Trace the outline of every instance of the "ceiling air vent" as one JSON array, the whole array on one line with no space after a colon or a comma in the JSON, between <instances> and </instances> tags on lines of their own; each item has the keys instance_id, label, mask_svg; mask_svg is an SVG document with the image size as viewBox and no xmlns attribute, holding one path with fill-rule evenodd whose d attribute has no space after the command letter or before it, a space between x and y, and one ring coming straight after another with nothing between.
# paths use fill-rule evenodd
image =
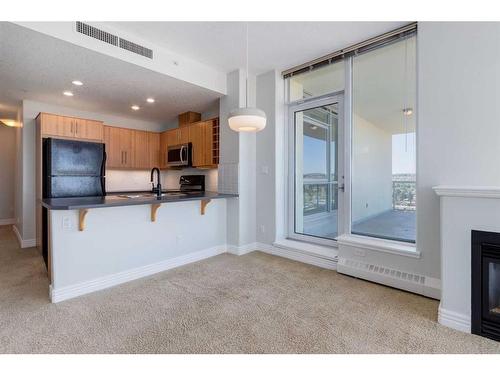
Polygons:
<instances>
[{"instance_id":1,"label":"ceiling air vent","mask_svg":"<svg viewBox=\"0 0 500 375\"><path fill-rule=\"evenodd\" d=\"M76 24L76 28L77 32L81 33L88 36L102 41L111 45L118 46L118 42L119 38L117 36L84 23L77 20Z\"/></svg>"},{"instance_id":2,"label":"ceiling air vent","mask_svg":"<svg viewBox=\"0 0 500 375\"><path fill-rule=\"evenodd\" d=\"M145 47L129 41L122 38L120 38L119 43L119 47L121 48L148 58L153 59L153 51L150 49Z\"/></svg>"}]
</instances>

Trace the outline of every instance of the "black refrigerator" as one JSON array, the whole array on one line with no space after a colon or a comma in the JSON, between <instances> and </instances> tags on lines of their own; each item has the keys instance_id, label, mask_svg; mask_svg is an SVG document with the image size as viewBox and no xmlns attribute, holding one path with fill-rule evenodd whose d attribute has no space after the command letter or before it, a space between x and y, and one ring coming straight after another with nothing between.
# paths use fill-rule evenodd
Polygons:
<instances>
[{"instance_id":1,"label":"black refrigerator","mask_svg":"<svg viewBox=\"0 0 500 375\"><path fill-rule=\"evenodd\" d=\"M101 143L97 143L49 138L45 138L43 142L42 185L42 198L54 198L100 196L105 196L105 164L106 160L105 145ZM42 244L42 251L44 259L47 265L48 249L48 240L47 209L43 208L42 215L42 229L43 233Z\"/></svg>"}]
</instances>

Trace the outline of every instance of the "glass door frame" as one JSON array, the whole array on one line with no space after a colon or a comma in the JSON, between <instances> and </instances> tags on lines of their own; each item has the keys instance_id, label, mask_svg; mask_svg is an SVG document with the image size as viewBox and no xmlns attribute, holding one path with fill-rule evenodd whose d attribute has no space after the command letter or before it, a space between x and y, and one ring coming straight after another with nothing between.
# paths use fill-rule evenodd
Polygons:
<instances>
[{"instance_id":1,"label":"glass door frame","mask_svg":"<svg viewBox=\"0 0 500 375\"><path fill-rule=\"evenodd\" d=\"M346 204L347 187L346 183L348 180L345 174L345 148L346 144L345 133L345 120L344 91L340 91L334 93L311 99L289 103L287 114L287 130L286 139L288 143L287 192L287 237L291 239L322 245L337 247L337 243L336 239L329 239L310 235L295 233L295 185L296 187L295 174L296 157L295 148L295 113L323 106L326 106L338 103L337 156L337 175L338 196L337 221L337 237L346 232L345 224L346 222L345 217L348 211ZM328 201L328 205L332 202Z\"/></svg>"}]
</instances>

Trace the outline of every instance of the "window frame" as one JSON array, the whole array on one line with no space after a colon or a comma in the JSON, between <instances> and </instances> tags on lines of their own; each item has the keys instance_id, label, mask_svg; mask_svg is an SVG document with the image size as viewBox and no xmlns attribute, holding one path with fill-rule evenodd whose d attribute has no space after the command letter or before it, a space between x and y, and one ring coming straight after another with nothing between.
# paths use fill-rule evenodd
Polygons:
<instances>
[{"instance_id":1,"label":"window frame","mask_svg":"<svg viewBox=\"0 0 500 375\"><path fill-rule=\"evenodd\" d=\"M420 136L419 123L419 39L418 32L414 34L416 39L415 64L416 71L415 104L417 110L414 111L415 121L416 145L415 153L416 163L416 215L415 229L416 233L415 243L411 243L358 235L351 233L352 193L352 102L352 73L353 56L348 56L344 59L345 75L345 89L319 96L295 101L289 101L290 86L289 79L285 79L284 90L285 105L284 118L285 122L284 133L284 148L287 152L283 160L285 172L284 180L286 185L284 191L285 205L284 220L285 238L336 248L343 243L349 246L356 246L362 248L414 258L420 258L421 254L418 248L418 214L419 190L419 142ZM344 191L339 202L343 203L342 214L339 206L338 236L335 241L304 235L295 234L294 222L295 180L294 170L295 158L295 140L292 107L334 97L339 94L343 96L342 126L339 126L339 140L342 132L343 143L343 152L339 154L339 164L341 156L344 178Z\"/></svg>"},{"instance_id":2,"label":"window frame","mask_svg":"<svg viewBox=\"0 0 500 375\"><path fill-rule=\"evenodd\" d=\"M286 161L287 165L287 187L286 192L287 208L285 217L287 231L286 235L288 239L295 240L327 246L333 247L337 247L337 240L310 235L295 233L295 163L296 159L295 148L295 112L303 111L309 109L332 104L337 102L339 107L338 122L338 183L345 185L344 159L345 155L344 148L346 143L344 133L344 122L346 109L344 103L345 90L340 90L335 92L313 98L309 98L288 103L286 114L286 131L285 138L288 143L286 147L288 156ZM345 211L345 199L341 195L339 190L337 214L338 220L337 237L345 233L345 221L343 217Z\"/></svg>"}]
</instances>

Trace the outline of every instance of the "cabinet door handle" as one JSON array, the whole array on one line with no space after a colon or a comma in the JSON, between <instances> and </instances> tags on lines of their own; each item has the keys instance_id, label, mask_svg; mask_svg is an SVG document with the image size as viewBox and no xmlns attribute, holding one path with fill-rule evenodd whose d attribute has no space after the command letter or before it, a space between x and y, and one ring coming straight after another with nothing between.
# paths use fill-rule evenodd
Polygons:
<instances>
[{"instance_id":1,"label":"cabinet door handle","mask_svg":"<svg viewBox=\"0 0 500 375\"><path fill-rule=\"evenodd\" d=\"M128 151L125 151L125 164L127 164L127 160L128 158L127 157Z\"/></svg>"},{"instance_id":2,"label":"cabinet door handle","mask_svg":"<svg viewBox=\"0 0 500 375\"><path fill-rule=\"evenodd\" d=\"M73 131L73 121L71 121L71 134L75 133Z\"/></svg>"},{"instance_id":3,"label":"cabinet door handle","mask_svg":"<svg viewBox=\"0 0 500 375\"><path fill-rule=\"evenodd\" d=\"M78 133L78 122L75 122L75 131L77 135Z\"/></svg>"},{"instance_id":4,"label":"cabinet door handle","mask_svg":"<svg viewBox=\"0 0 500 375\"><path fill-rule=\"evenodd\" d=\"M121 164L124 164L124 153L125 152L121 151Z\"/></svg>"}]
</instances>

